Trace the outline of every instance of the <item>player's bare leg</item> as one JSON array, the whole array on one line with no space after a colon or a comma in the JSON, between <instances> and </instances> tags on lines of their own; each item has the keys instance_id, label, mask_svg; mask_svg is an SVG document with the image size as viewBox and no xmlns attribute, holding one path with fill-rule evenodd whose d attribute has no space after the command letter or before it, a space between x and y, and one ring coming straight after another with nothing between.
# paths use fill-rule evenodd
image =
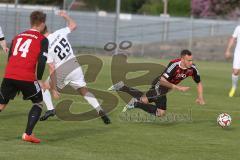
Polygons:
<instances>
[{"instance_id":1,"label":"player's bare leg","mask_svg":"<svg viewBox=\"0 0 240 160\"><path fill-rule=\"evenodd\" d=\"M86 87L82 87L78 89L78 93L79 92L81 96L85 96L88 92L88 88Z\"/></svg>"},{"instance_id":2,"label":"player's bare leg","mask_svg":"<svg viewBox=\"0 0 240 160\"><path fill-rule=\"evenodd\" d=\"M145 104L148 104L149 103L148 99L146 95L143 95L140 99L141 102Z\"/></svg>"},{"instance_id":3,"label":"player's bare leg","mask_svg":"<svg viewBox=\"0 0 240 160\"><path fill-rule=\"evenodd\" d=\"M229 97L233 97L236 91L237 86L239 77L239 69L233 69L232 74L232 87L229 93Z\"/></svg>"},{"instance_id":4,"label":"player's bare leg","mask_svg":"<svg viewBox=\"0 0 240 160\"><path fill-rule=\"evenodd\" d=\"M101 107L99 103L95 97L92 93L88 91L87 87L82 87L78 89L78 91L84 98L97 112L102 119L105 124L109 124L111 123L110 120L104 111Z\"/></svg>"},{"instance_id":5,"label":"player's bare leg","mask_svg":"<svg viewBox=\"0 0 240 160\"><path fill-rule=\"evenodd\" d=\"M0 112L4 110L5 109L7 105L5 104L0 104Z\"/></svg>"},{"instance_id":6,"label":"player's bare leg","mask_svg":"<svg viewBox=\"0 0 240 160\"><path fill-rule=\"evenodd\" d=\"M161 117L165 116L166 112L166 110L161 110L163 109L158 108L156 112L156 116Z\"/></svg>"}]
</instances>

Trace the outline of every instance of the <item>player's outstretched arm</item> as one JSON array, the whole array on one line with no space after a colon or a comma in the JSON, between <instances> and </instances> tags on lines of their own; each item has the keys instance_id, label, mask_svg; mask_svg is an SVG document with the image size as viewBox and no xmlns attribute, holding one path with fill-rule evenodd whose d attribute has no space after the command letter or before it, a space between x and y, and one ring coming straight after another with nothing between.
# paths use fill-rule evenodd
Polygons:
<instances>
[{"instance_id":1,"label":"player's outstretched arm","mask_svg":"<svg viewBox=\"0 0 240 160\"><path fill-rule=\"evenodd\" d=\"M77 24L76 23L65 11L61 10L62 11L59 11L58 15L62 17L66 20L67 24L67 25L71 31L75 30L77 28Z\"/></svg>"},{"instance_id":2,"label":"player's outstretched arm","mask_svg":"<svg viewBox=\"0 0 240 160\"><path fill-rule=\"evenodd\" d=\"M203 86L201 82L200 81L197 85L197 90L198 96L196 100L196 104L197 103L201 105L204 105L205 103L205 101L203 97Z\"/></svg>"},{"instance_id":3,"label":"player's outstretched arm","mask_svg":"<svg viewBox=\"0 0 240 160\"><path fill-rule=\"evenodd\" d=\"M161 76L160 79L160 85L164 86L170 89L174 89L185 92L186 91L190 89L190 87L183 86L179 86L171 83L167 81L164 77Z\"/></svg>"},{"instance_id":4,"label":"player's outstretched arm","mask_svg":"<svg viewBox=\"0 0 240 160\"><path fill-rule=\"evenodd\" d=\"M49 83L51 90L51 91L53 95L54 98L57 99L60 97L60 93L58 92L56 87L57 85L56 86L57 81L55 71L55 67L53 63L48 63L49 72L51 81L49 82L50 84Z\"/></svg>"},{"instance_id":5,"label":"player's outstretched arm","mask_svg":"<svg viewBox=\"0 0 240 160\"><path fill-rule=\"evenodd\" d=\"M50 85L49 83L51 90L56 90L56 83L57 79L56 81L55 71L55 67L53 63L48 63L48 64L49 73L51 82Z\"/></svg>"},{"instance_id":6,"label":"player's outstretched arm","mask_svg":"<svg viewBox=\"0 0 240 160\"><path fill-rule=\"evenodd\" d=\"M228 42L227 48L225 52L225 58L227 59L231 58L231 54L232 56L231 51L231 50L236 41L236 38L232 37L231 37Z\"/></svg>"}]
</instances>

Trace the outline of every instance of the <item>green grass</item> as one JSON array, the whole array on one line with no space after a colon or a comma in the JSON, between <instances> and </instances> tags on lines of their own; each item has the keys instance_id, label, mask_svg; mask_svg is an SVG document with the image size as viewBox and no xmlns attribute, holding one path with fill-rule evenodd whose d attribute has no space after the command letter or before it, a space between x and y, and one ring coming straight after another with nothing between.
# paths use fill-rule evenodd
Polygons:
<instances>
[{"instance_id":1,"label":"green grass","mask_svg":"<svg viewBox=\"0 0 240 160\"><path fill-rule=\"evenodd\" d=\"M96 119L83 122L68 122L53 118L45 122L39 122L36 127L34 132L43 142L38 145L26 143L21 140L21 136L25 129L28 112L31 106L30 102L23 101L20 97L16 97L15 100L10 102L8 107L4 112L0 113L0 160L41 160L45 159L58 160L68 159L73 160L88 159L109 160L138 159L188 160L208 160L224 160L229 159L234 160L240 158L239 139L240 130L239 89L236 97L230 99L227 96L231 83L231 64L220 62L197 62L202 77L202 81L204 85L204 95L207 104L204 106L199 106L195 104L196 90L194 82L190 78L182 83L192 88L188 93L172 92L168 94L168 115L162 120L158 118L154 119L139 110L128 111L127 115L121 113L121 109L126 104L120 99L118 106L110 115L112 120L112 124L108 126L104 125L100 119ZM90 83L89 87L97 88L103 91L111 85L110 70L111 57L98 57L103 60L104 65L95 83ZM233 121L230 128L224 129L220 128L216 123L217 115L222 112L228 112L232 117ZM76 96L63 95L62 98L72 98L77 102L71 109L77 112L82 111L82 108L89 109L88 105L84 103L83 99ZM167 60L144 58L130 58L130 62L147 62L167 64ZM0 74L2 78L6 55L0 55ZM136 118L136 114L151 119L145 122ZM174 115L185 115L185 119L174 119ZM130 115L133 119L125 118ZM61 100L57 100L55 104Z\"/></svg>"}]
</instances>

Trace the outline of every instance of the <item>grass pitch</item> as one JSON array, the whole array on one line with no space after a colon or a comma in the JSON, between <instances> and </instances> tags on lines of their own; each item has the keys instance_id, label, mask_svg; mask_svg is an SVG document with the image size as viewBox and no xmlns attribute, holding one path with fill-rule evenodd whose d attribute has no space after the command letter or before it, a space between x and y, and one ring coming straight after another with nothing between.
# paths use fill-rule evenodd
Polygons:
<instances>
[{"instance_id":1,"label":"grass pitch","mask_svg":"<svg viewBox=\"0 0 240 160\"><path fill-rule=\"evenodd\" d=\"M240 108L239 104L240 96L239 88L237 94L234 98L228 98L228 94L231 84L231 63L217 62L196 62L201 74L202 81L204 85L204 96L207 104L204 106L195 105L196 89L194 82L190 79L183 81L183 84L191 87L190 91L186 93L177 92L177 91L169 93L168 98L168 112L167 116L161 119L150 116L141 111L136 109L123 114L121 113L122 107L126 104L120 99L118 106L114 111L109 114L113 124L107 126L102 123L101 119L97 119L81 122L77 121L69 122L60 120L56 117L44 122L39 122L33 132L44 141L38 145L28 143L21 141L21 136L25 129L28 112L32 103L22 100L21 96L15 98L9 105L4 112L0 113L0 160L42 160L46 159L57 160L62 160L66 159L75 160L87 159L110 160L134 159L139 160L154 159L183 160L214 160L239 159L240 155L239 143L240 125ZM98 57L105 63L95 83L90 83L89 87L105 90L111 85L110 70L111 57ZM232 124L229 128L223 129L216 124L217 115L223 112L228 112L232 117ZM62 98L73 98L75 102L71 110L75 112L80 112L84 109L88 109L89 105L84 102L79 96L62 95ZM130 58L130 62L147 62L167 64L168 60L161 60L141 58ZM0 59L0 75L3 76L5 62L7 56L1 54ZM56 104L62 99L53 101ZM118 95L114 93L118 98Z\"/></svg>"}]
</instances>

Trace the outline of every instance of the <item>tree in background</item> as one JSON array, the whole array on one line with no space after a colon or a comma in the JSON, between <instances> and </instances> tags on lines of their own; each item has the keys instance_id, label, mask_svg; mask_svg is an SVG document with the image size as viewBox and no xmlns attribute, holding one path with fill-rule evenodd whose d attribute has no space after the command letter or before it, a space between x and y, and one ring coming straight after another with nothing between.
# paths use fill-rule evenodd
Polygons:
<instances>
[{"instance_id":1,"label":"tree in background","mask_svg":"<svg viewBox=\"0 0 240 160\"><path fill-rule=\"evenodd\" d=\"M142 7L137 10L138 13L149 14L153 14L158 15L162 13L163 13L163 4L162 0L158 1L160 0L147 0L149 1L145 1L147 2L141 6Z\"/></svg>"},{"instance_id":2,"label":"tree in background","mask_svg":"<svg viewBox=\"0 0 240 160\"><path fill-rule=\"evenodd\" d=\"M170 16L190 16L191 11L190 6L190 0L168 0L168 14L170 14ZM164 4L162 0L148 0L138 11L138 13L150 14L161 15L159 14L163 13Z\"/></svg>"},{"instance_id":3,"label":"tree in background","mask_svg":"<svg viewBox=\"0 0 240 160\"><path fill-rule=\"evenodd\" d=\"M88 10L104 10L110 12L114 12L115 10L116 4L116 0L82 0L85 4L85 6L79 9ZM132 13L137 13L139 9L147 0L121 0L121 12Z\"/></svg>"},{"instance_id":4,"label":"tree in background","mask_svg":"<svg viewBox=\"0 0 240 160\"><path fill-rule=\"evenodd\" d=\"M192 10L192 15L196 17L215 18L220 17L234 19L239 17L240 13L239 7L240 5L240 1L238 0L192 0L191 6Z\"/></svg>"},{"instance_id":5,"label":"tree in background","mask_svg":"<svg viewBox=\"0 0 240 160\"><path fill-rule=\"evenodd\" d=\"M222 18L237 19L240 15L240 0L168 0L168 13L171 16L188 16L193 15L194 17L213 18ZM121 0L121 12L136 14L160 15L163 11L163 0ZM75 10L85 10L89 11L104 10L108 12L115 12L116 0L76 0L75 2L82 5L76 5ZM32 4L53 5L63 7L63 0L18 0L20 4ZM14 0L3 0L0 2L10 3L14 3ZM72 0L66 0L66 2L72 2Z\"/></svg>"},{"instance_id":6,"label":"tree in background","mask_svg":"<svg viewBox=\"0 0 240 160\"><path fill-rule=\"evenodd\" d=\"M121 12L136 14L144 14L155 15L159 15L164 12L163 11L163 5L164 5L162 0L121 0ZM80 10L104 10L108 12L114 12L115 10L116 0L77 0L83 2L84 2L85 6L80 6L82 7L78 9ZM191 14L190 4L190 0L168 0L168 13L172 16L190 16Z\"/></svg>"},{"instance_id":7,"label":"tree in background","mask_svg":"<svg viewBox=\"0 0 240 160\"><path fill-rule=\"evenodd\" d=\"M121 0L121 12L127 13L138 14L159 15L164 12L163 11L163 0ZM72 8L71 9L85 11L83 10L89 11L104 10L108 12L115 12L116 4L116 0L76 0ZM190 2L192 0L168 0L168 13L172 16L191 16ZM32 4L49 5L53 5L62 7L63 6L63 2L64 0L18 0L19 4ZM14 3L15 0L2 0L2 2L9 3ZM73 1L71 0L65 0L66 5L67 6Z\"/></svg>"},{"instance_id":8,"label":"tree in background","mask_svg":"<svg viewBox=\"0 0 240 160\"><path fill-rule=\"evenodd\" d=\"M91 11L100 10L104 10L110 12L108 11L112 12L115 11L115 0L81 0L85 5L80 7L79 10L93 10Z\"/></svg>"},{"instance_id":9,"label":"tree in background","mask_svg":"<svg viewBox=\"0 0 240 160\"><path fill-rule=\"evenodd\" d=\"M121 10L122 12L131 13L138 13L139 9L149 0L121 0Z\"/></svg>"},{"instance_id":10,"label":"tree in background","mask_svg":"<svg viewBox=\"0 0 240 160\"><path fill-rule=\"evenodd\" d=\"M31 4L44 5L48 5L61 6L63 4L63 0L18 0L18 4ZM15 0L0 0L0 3L10 3L14 4L15 2Z\"/></svg>"}]
</instances>

